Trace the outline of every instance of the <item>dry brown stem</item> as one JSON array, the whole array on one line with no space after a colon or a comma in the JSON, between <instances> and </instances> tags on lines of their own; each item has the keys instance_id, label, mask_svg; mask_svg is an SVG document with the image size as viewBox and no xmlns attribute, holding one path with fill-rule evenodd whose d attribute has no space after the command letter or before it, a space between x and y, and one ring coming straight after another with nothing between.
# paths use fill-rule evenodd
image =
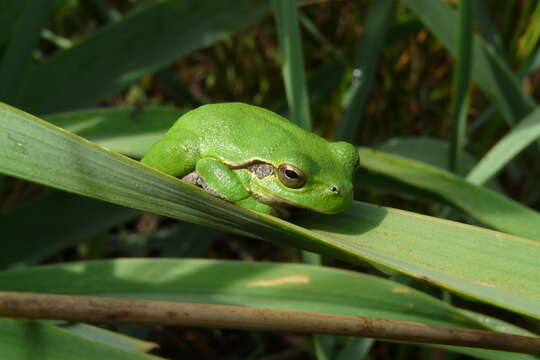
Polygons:
<instances>
[{"instance_id":1,"label":"dry brown stem","mask_svg":"<svg viewBox=\"0 0 540 360\"><path fill-rule=\"evenodd\" d=\"M298 333L341 335L464 346L534 354L540 354L540 338L535 338L494 332L405 321L296 311L291 311L239 306L141 300L85 296L58 295L12 292L0 292L0 316L22 318L50 319L102 323L138 323L182 326L269 331L280 331Z\"/></svg>"}]
</instances>

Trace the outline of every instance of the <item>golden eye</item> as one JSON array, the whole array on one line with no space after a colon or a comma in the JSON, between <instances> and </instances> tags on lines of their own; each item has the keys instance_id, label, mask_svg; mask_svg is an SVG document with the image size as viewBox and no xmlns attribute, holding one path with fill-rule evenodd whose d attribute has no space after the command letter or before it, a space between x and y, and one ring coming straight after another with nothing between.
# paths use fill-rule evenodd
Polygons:
<instances>
[{"instance_id":1,"label":"golden eye","mask_svg":"<svg viewBox=\"0 0 540 360\"><path fill-rule=\"evenodd\" d=\"M306 177L304 173L299 169L291 165L287 164L281 164L278 168L278 176L281 182L286 186L290 188L299 188L303 186L306 182Z\"/></svg>"}]
</instances>

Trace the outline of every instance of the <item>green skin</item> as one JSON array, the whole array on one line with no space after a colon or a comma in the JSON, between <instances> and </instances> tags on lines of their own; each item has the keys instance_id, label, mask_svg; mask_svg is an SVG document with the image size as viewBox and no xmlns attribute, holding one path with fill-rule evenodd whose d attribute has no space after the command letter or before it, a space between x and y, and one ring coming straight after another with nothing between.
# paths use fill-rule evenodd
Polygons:
<instances>
[{"instance_id":1,"label":"green skin","mask_svg":"<svg viewBox=\"0 0 540 360\"><path fill-rule=\"evenodd\" d=\"M358 153L353 145L343 142L332 143L310 132L306 131L284 118L266 109L241 103L221 103L202 106L182 116L171 128L162 139L152 146L141 162L166 173L202 187L214 195L243 207L270 214L288 217L287 207L297 207L330 214L342 212L351 205L353 197L352 175L359 162ZM284 184L278 170L281 164L288 164L303 171L305 182L301 187L293 188Z\"/></svg>"}]
</instances>

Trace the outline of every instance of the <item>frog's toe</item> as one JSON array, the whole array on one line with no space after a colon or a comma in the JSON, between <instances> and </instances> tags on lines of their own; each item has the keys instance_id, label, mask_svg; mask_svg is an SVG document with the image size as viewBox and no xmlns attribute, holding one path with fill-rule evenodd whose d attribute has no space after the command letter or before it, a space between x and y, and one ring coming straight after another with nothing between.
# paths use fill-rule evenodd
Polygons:
<instances>
[{"instance_id":1,"label":"frog's toe","mask_svg":"<svg viewBox=\"0 0 540 360\"><path fill-rule=\"evenodd\" d=\"M246 198L236 202L236 204L242 207L246 208L267 214L280 217L283 217L281 213L272 207L266 204L256 200L251 197L247 197L249 198Z\"/></svg>"}]
</instances>

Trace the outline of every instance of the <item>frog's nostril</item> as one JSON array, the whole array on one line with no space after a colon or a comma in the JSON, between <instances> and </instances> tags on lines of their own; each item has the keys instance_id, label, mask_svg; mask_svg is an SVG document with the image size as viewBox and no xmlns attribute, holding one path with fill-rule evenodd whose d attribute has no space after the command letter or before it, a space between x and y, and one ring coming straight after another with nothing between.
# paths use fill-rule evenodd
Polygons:
<instances>
[{"instance_id":1,"label":"frog's nostril","mask_svg":"<svg viewBox=\"0 0 540 360\"><path fill-rule=\"evenodd\" d=\"M336 194L339 194L340 191L338 187L334 186L331 186L330 189L330 191Z\"/></svg>"}]
</instances>

